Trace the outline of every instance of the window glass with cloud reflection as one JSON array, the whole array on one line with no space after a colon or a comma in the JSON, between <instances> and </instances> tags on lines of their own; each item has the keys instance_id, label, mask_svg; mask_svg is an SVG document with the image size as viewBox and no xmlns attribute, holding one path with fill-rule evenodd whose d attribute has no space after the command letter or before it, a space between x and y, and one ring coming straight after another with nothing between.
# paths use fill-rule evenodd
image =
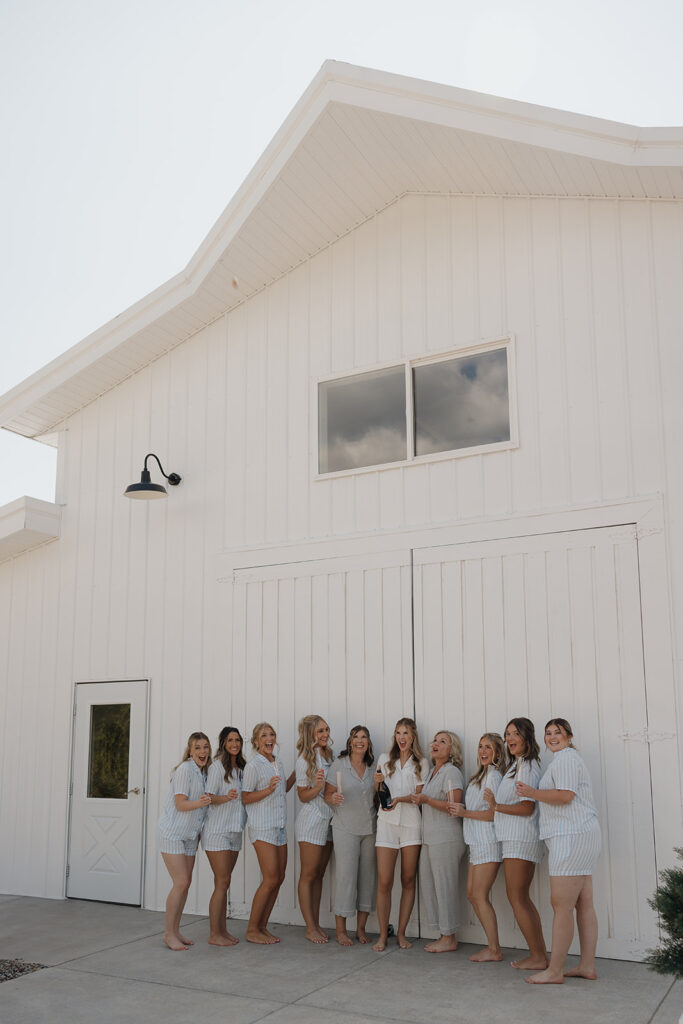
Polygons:
<instances>
[{"instance_id":1,"label":"window glass with cloud reflection","mask_svg":"<svg viewBox=\"0 0 683 1024\"><path fill-rule=\"evenodd\" d=\"M507 352L505 348L413 367L413 376L415 424L415 452L417 456L458 449L510 441Z\"/></svg>"},{"instance_id":2,"label":"window glass with cloud reflection","mask_svg":"<svg viewBox=\"0 0 683 1024\"><path fill-rule=\"evenodd\" d=\"M319 383L319 473L326 473L405 460L407 455L406 434L406 402L405 371L402 365L336 380Z\"/></svg>"}]
</instances>

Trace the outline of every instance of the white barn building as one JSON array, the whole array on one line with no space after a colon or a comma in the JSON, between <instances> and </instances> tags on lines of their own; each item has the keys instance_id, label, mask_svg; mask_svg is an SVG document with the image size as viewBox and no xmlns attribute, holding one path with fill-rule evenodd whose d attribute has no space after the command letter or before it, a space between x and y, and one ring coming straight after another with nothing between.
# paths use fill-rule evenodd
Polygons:
<instances>
[{"instance_id":1,"label":"white barn building","mask_svg":"<svg viewBox=\"0 0 683 1024\"><path fill-rule=\"evenodd\" d=\"M601 956L637 959L658 937L647 899L681 839L681 662L683 646L683 482L678 445L683 437L683 130L636 128L330 62L321 70L185 270L0 399L0 425L59 447L55 504L23 498L0 510L0 700L4 720L0 754L0 891L56 898L67 895L162 907L169 885L154 839L160 806L189 731L236 724L247 737L260 718L277 726L286 768L293 766L297 719L313 711L328 718L339 750L350 725L367 723L377 752L386 748L396 718L414 714L425 741L441 726L460 733L471 773L478 737L518 714L532 717L539 732L551 714L569 718L597 792L605 843L596 881ZM123 792L108 796L88 771L91 731L103 743L103 725L127 731L130 704L129 761ZM123 495L150 451L183 480L163 502L128 501ZM259 871L248 842L232 885L232 908L246 912ZM273 919L297 922L292 792L290 798L290 868ZM211 886L202 854L187 910L205 913ZM500 880L495 892L505 944L520 944ZM550 915L546 866L534 884L548 936ZM469 940L482 934L464 907Z\"/></svg>"}]
</instances>

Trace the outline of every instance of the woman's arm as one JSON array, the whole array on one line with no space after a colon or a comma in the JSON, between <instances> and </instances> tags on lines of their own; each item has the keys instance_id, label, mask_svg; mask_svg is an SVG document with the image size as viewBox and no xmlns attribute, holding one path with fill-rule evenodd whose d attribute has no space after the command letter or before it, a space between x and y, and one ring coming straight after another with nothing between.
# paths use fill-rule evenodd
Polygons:
<instances>
[{"instance_id":1,"label":"woman's arm","mask_svg":"<svg viewBox=\"0 0 683 1024\"><path fill-rule=\"evenodd\" d=\"M419 804L426 804L436 810L448 814L449 812L449 803L448 799L441 799L428 796L423 793L417 793L418 798L413 801ZM452 789L454 796L453 803L461 804L462 798L462 789Z\"/></svg>"},{"instance_id":2,"label":"woman's arm","mask_svg":"<svg viewBox=\"0 0 683 1024\"><path fill-rule=\"evenodd\" d=\"M238 790L233 788L225 795L217 795L210 792L211 802L212 805L219 805L236 800L238 796Z\"/></svg>"},{"instance_id":3,"label":"woman's arm","mask_svg":"<svg viewBox=\"0 0 683 1024\"><path fill-rule=\"evenodd\" d=\"M269 796L274 792L281 780L279 775L275 775L270 778L268 786L261 790L248 791L242 790L242 801L244 805L248 805L259 802Z\"/></svg>"},{"instance_id":4,"label":"woman's arm","mask_svg":"<svg viewBox=\"0 0 683 1024\"><path fill-rule=\"evenodd\" d=\"M205 792L199 799L192 801L189 800L186 794L177 793L175 796L176 809L181 812L189 812L207 806L211 803L211 795Z\"/></svg>"},{"instance_id":5,"label":"woman's arm","mask_svg":"<svg viewBox=\"0 0 683 1024\"><path fill-rule=\"evenodd\" d=\"M335 806L340 805L344 800L343 794L339 793L335 785L329 782L326 782L323 796L325 801L328 805Z\"/></svg>"},{"instance_id":6,"label":"woman's arm","mask_svg":"<svg viewBox=\"0 0 683 1024\"><path fill-rule=\"evenodd\" d=\"M296 780L296 772L294 769L289 776L286 781L286 792L290 791Z\"/></svg>"},{"instance_id":7,"label":"woman's arm","mask_svg":"<svg viewBox=\"0 0 683 1024\"><path fill-rule=\"evenodd\" d=\"M460 801L449 801L447 805L448 813L457 817L483 821L492 822L494 818L494 811L490 808L486 810L475 811L466 809L460 798Z\"/></svg>"},{"instance_id":8,"label":"woman's arm","mask_svg":"<svg viewBox=\"0 0 683 1024\"><path fill-rule=\"evenodd\" d=\"M307 803L314 799L323 792L326 784L324 769L320 768L316 773L315 778L315 783L311 786L297 786L297 794L302 803Z\"/></svg>"},{"instance_id":9,"label":"woman's arm","mask_svg":"<svg viewBox=\"0 0 683 1024\"><path fill-rule=\"evenodd\" d=\"M519 795L525 797L529 797L541 802L556 806L566 805L572 802L576 794L570 790L552 789L548 790L534 789L521 781L516 784L516 790Z\"/></svg>"}]
</instances>

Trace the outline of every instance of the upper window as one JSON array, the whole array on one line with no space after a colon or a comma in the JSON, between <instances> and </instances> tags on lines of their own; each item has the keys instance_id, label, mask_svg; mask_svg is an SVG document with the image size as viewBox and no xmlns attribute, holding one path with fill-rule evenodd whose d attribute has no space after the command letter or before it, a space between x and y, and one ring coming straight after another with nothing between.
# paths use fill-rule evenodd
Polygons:
<instances>
[{"instance_id":1,"label":"upper window","mask_svg":"<svg viewBox=\"0 0 683 1024\"><path fill-rule=\"evenodd\" d=\"M501 444L511 440L508 374L508 346L401 365L321 382L318 387L319 472L323 474L409 460L417 457Z\"/></svg>"}]
</instances>

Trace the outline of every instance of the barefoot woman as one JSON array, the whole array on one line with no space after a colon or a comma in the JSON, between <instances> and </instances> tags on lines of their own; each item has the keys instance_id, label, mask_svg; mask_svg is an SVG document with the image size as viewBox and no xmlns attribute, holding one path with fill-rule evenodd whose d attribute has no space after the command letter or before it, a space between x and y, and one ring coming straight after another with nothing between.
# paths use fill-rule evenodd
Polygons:
<instances>
[{"instance_id":1,"label":"barefoot woman","mask_svg":"<svg viewBox=\"0 0 683 1024\"><path fill-rule=\"evenodd\" d=\"M380 756L374 778L375 787L385 780L391 796L391 805L389 810L379 809L376 844L378 875L377 908L380 936L373 950L382 952L386 947L391 906L391 897L396 861L401 852L401 894L397 938L400 948L407 949L412 945L407 939L405 933L414 904L417 871L421 842L421 823L419 809L412 800L413 794L420 793L428 771L428 764L421 751L415 722L409 718L402 718L396 723L391 751Z\"/></svg>"},{"instance_id":2,"label":"barefoot woman","mask_svg":"<svg viewBox=\"0 0 683 1024\"><path fill-rule=\"evenodd\" d=\"M243 753L243 740L239 730L231 726L226 726L221 731L214 759L208 770L206 789L211 796L211 802L202 832L202 843L214 875L214 890L209 904L210 944L229 947L240 941L226 929L227 896L233 870L242 846L242 835L246 817L246 812L241 800L242 775L245 764Z\"/></svg>"},{"instance_id":3,"label":"barefoot woman","mask_svg":"<svg viewBox=\"0 0 683 1024\"><path fill-rule=\"evenodd\" d=\"M372 767L374 760L370 733L364 725L356 725L351 729L345 748L331 766L324 796L334 812L332 823L334 842L336 873L334 895L334 908L336 927L336 941L343 946L353 946L353 940L347 930L347 919L356 915L356 936L361 945L369 942L366 930L368 916L375 908L377 877L375 839L377 815L375 800ZM336 787L337 774L341 780L341 793Z\"/></svg>"},{"instance_id":4,"label":"barefoot woman","mask_svg":"<svg viewBox=\"0 0 683 1024\"><path fill-rule=\"evenodd\" d=\"M546 948L539 914L530 897L530 889L536 866L543 858L546 849L539 838L537 805L533 797L522 798L515 791L516 782L521 781L533 787L537 787L541 773L538 745L535 738L533 722L521 716L508 722L504 735L511 764L495 795L487 789L483 795L494 812L495 837L501 842L507 895L518 925L529 947L529 956L510 963L513 967L523 970L543 970L547 965Z\"/></svg>"},{"instance_id":5,"label":"barefoot woman","mask_svg":"<svg viewBox=\"0 0 683 1024\"><path fill-rule=\"evenodd\" d=\"M425 951L432 953L455 951L458 947L456 933L459 927L459 866L465 849L462 824L459 818L448 815L448 799L451 792L453 801L458 804L462 801L463 779L460 769L463 763L461 743L456 734L445 729L435 734L431 747L432 768L427 777L421 793L414 796L413 800L422 806L422 848L420 858L420 893L425 915L429 928L440 931L439 938L425 946Z\"/></svg>"},{"instance_id":6,"label":"barefoot woman","mask_svg":"<svg viewBox=\"0 0 683 1024\"><path fill-rule=\"evenodd\" d=\"M318 715L308 715L301 719L298 726L296 773L297 793L302 806L296 820L295 832L300 854L300 876L298 886L299 906L306 925L305 935L308 940L317 943L327 943L328 935L320 928L319 919L323 880L332 850L331 810L324 798L325 783L333 757L330 747L330 726Z\"/></svg>"},{"instance_id":7,"label":"barefoot woman","mask_svg":"<svg viewBox=\"0 0 683 1024\"><path fill-rule=\"evenodd\" d=\"M275 753L276 732L268 722L261 722L254 727L251 742L255 755L245 767L242 788L242 800L247 810L250 838L254 846L263 879L254 895L246 935L247 941L264 944L276 943L281 940L267 929L268 921L285 875L287 862L286 794L294 783L294 772L285 780L282 763Z\"/></svg>"},{"instance_id":8,"label":"barefoot woman","mask_svg":"<svg viewBox=\"0 0 683 1024\"><path fill-rule=\"evenodd\" d=\"M601 836L589 775L584 762L573 746L571 726L564 718L550 719L545 728L546 748L553 754L552 762L540 781L538 789L518 782L517 789L519 796L538 800L540 812L540 835L548 846L551 900L554 910L551 959L548 968L525 979L532 984L562 984L565 977L579 977L591 980L596 979L595 961L598 927L593 901L592 875L600 852ZM573 935L575 909L580 943L580 961L577 967L564 972L564 966Z\"/></svg>"},{"instance_id":9,"label":"barefoot woman","mask_svg":"<svg viewBox=\"0 0 683 1024\"><path fill-rule=\"evenodd\" d=\"M474 962L500 962L502 958L496 914L490 899L490 893L502 861L501 844L496 838L493 820L495 814L483 797L486 789L495 797L506 768L505 746L502 737L496 733L485 733L478 743L477 770L470 779L465 798L465 803L449 804L449 813L463 818L464 839L469 849L469 864L467 886L467 897L483 928L487 941L487 946L471 955L469 959Z\"/></svg>"},{"instance_id":10,"label":"barefoot woman","mask_svg":"<svg viewBox=\"0 0 683 1024\"><path fill-rule=\"evenodd\" d=\"M193 941L183 937L179 930L182 913L190 887L200 831L211 798L205 791L206 772L211 761L210 742L203 732L195 732L190 735L180 764L176 766L171 777L171 784L158 827L160 852L173 883L166 905L164 943L174 951L185 950Z\"/></svg>"}]
</instances>

